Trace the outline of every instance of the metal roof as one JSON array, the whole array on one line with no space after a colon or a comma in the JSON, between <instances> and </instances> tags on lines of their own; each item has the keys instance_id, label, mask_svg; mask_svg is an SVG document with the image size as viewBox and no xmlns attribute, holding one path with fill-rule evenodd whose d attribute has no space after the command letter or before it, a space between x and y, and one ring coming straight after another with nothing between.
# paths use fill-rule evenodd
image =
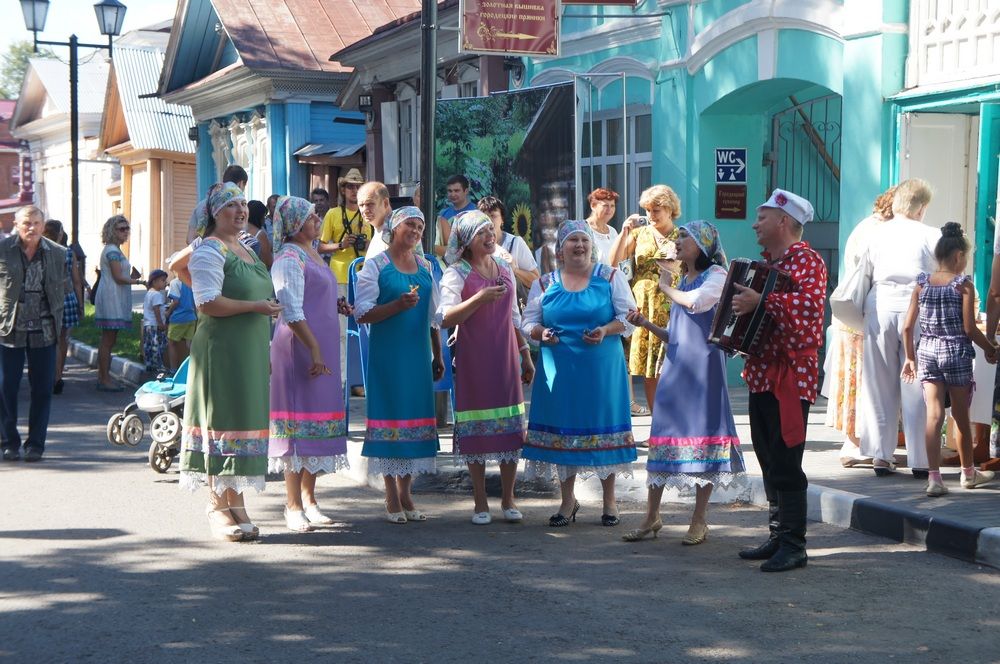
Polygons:
<instances>
[{"instance_id":1,"label":"metal roof","mask_svg":"<svg viewBox=\"0 0 1000 664\"><path fill-rule=\"evenodd\" d=\"M164 58L163 51L144 48L119 47L115 47L113 63L115 70L115 79L132 146L136 149L157 149L194 154L195 144L188 137L188 129L196 124L190 107L168 103L155 96L157 89Z\"/></svg>"},{"instance_id":2,"label":"metal roof","mask_svg":"<svg viewBox=\"0 0 1000 664\"><path fill-rule=\"evenodd\" d=\"M82 58L78 68L78 80L79 112L102 115L109 68L106 54L96 52L90 59ZM69 64L57 59L29 58L29 66L38 78L58 112L69 113L70 109L69 96Z\"/></svg>"},{"instance_id":3,"label":"metal roof","mask_svg":"<svg viewBox=\"0 0 1000 664\"><path fill-rule=\"evenodd\" d=\"M351 144L339 143L307 144L294 152L294 156L301 156L305 157L321 155L326 155L332 157L342 157L351 156L355 154L365 147L365 142Z\"/></svg>"}]
</instances>

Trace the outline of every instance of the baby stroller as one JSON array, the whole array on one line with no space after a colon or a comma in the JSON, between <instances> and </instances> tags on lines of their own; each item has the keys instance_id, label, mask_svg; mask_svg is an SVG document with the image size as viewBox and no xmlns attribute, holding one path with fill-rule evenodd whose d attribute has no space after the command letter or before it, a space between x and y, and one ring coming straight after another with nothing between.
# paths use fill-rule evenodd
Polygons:
<instances>
[{"instance_id":1,"label":"baby stroller","mask_svg":"<svg viewBox=\"0 0 1000 664\"><path fill-rule=\"evenodd\" d=\"M156 472L165 473L179 453L181 445L183 410L186 393L188 362L186 358L173 376L163 376L143 384L135 393L135 400L122 411L112 416L107 425L107 438L112 445L137 446L142 440L144 432L144 422L138 413L145 412L150 419L150 433L152 440L148 453L149 466Z\"/></svg>"}]
</instances>

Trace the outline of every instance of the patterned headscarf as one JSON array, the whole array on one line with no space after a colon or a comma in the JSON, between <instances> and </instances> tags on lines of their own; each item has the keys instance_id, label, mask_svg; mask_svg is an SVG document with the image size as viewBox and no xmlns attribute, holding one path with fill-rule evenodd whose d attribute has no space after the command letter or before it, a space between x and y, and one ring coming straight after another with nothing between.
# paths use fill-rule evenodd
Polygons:
<instances>
[{"instance_id":1,"label":"patterned headscarf","mask_svg":"<svg viewBox=\"0 0 1000 664\"><path fill-rule=\"evenodd\" d=\"M315 206L308 200L293 196L280 196L276 202L273 217L273 239L275 251L285 242L301 230L309 216L313 213Z\"/></svg>"},{"instance_id":2,"label":"patterned headscarf","mask_svg":"<svg viewBox=\"0 0 1000 664\"><path fill-rule=\"evenodd\" d=\"M718 231L714 225L704 220L696 220L679 227L693 239L703 253L715 264L724 268L728 268L728 261L721 244L721 240Z\"/></svg>"},{"instance_id":3,"label":"patterned headscarf","mask_svg":"<svg viewBox=\"0 0 1000 664\"><path fill-rule=\"evenodd\" d=\"M592 249L591 262L595 264L598 260L598 250L596 244L593 230L586 220L565 220L559 225L557 234L556 245L556 252L560 251L565 241L571 236L579 233L587 236L590 240Z\"/></svg>"},{"instance_id":4,"label":"patterned headscarf","mask_svg":"<svg viewBox=\"0 0 1000 664\"><path fill-rule=\"evenodd\" d=\"M244 193L235 183L229 182L214 185L210 190L208 196L208 207L213 217L217 216L222 209L230 202L234 200L246 200Z\"/></svg>"},{"instance_id":5,"label":"patterned headscarf","mask_svg":"<svg viewBox=\"0 0 1000 664\"><path fill-rule=\"evenodd\" d=\"M444 258L446 264L450 265L462 259L463 253L483 227L493 227L494 223L490 217L480 210L470 210L457 215L453 221L447 249Z\"/></svg>"},{"instance_id":6,"label":"patterned headscarf","mask_svg":"<svg viewBox=\"0 0 1000 664\"><path fill-rule=\"evenodd\" d=\"M425 221L424 216L420 209L414 206L404 206L393 211L388 220L384 223L382 231L382 238L386 245L391 244L391 239L392 231L395 227L409 219L414 218Z\"/></svg>"}]
</instances>

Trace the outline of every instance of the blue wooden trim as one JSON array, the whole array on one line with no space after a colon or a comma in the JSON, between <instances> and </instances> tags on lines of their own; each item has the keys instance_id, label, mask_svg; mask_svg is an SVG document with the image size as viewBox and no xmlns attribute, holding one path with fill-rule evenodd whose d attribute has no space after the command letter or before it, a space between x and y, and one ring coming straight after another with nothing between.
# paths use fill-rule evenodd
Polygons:
<instances>
[{"instance_id":1,"label":"blue wooden trim","mask_svg":"<svg viewBox=\"0 0 1000 664\"><path fill-rule=\"evenodd\" d=\"M287 186L288 194L308 198L308 173L306 167L299 163L293 153L309 142L310 138L310 104L306 102L287 102L285 106L285 143L286 149L282 159L286 165L287 171Z\"/></svg>"},{"instance_id":2,"label":"blue wooden trim","mask_svg":"<svg viewBox=\"0 0 1000 664\"><path fill-rule=\"evenodd\" d=\"M272 102L266 106L266 119L270 141L270 152L272 193L285 195L289 192L288 181L288 169L287 160L289 152L287 148L285 127L286 121L285 104L278 102Z\"/></svg>"},{"instance_id":3,"label":"blue wooden trim","mask_svg":"<svg viewBox=\"0 0 1000 664\"><path fill-rule=\"evenodd\" d=\"M198 129L198 144L196 154L196 180L199 194L204 195L216 179L212 153L211 137L209 133L209 122L202 122L197 125Z\"/></svg>"}]
</instances>

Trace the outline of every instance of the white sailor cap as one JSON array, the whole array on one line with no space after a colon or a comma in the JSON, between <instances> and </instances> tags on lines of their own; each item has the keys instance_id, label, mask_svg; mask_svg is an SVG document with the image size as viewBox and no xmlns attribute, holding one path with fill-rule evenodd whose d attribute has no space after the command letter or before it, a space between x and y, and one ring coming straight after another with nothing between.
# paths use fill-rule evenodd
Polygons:
<instances>
[{"instance_id":1,"label":"white sailor cap","mask_svg":"<svg viewBox=\"0 0 1000 664\"><path fill-rule=\"evenodd\" d=\"M759 211L760 208L773 208L780 209L788 215L803 225L814 219L814 209L811 203L806 199L793 193L780 189L775 189L772 193L771 197L764 203L757 207Z\"/></svg>"}]
</instances>

